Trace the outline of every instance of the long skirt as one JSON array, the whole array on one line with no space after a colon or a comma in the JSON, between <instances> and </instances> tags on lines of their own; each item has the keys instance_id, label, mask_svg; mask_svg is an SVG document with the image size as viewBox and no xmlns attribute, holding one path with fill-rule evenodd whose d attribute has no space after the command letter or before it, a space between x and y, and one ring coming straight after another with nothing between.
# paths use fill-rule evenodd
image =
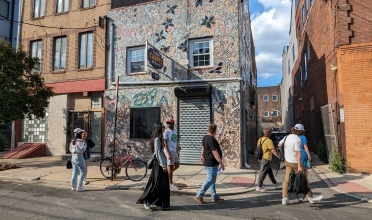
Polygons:
<instances>
[{"instance_id":1,"label":"long skirt","mask_svg":"<svg viewBox=\"0 0 372 220\"><path fill-rule=\"evenodd\" d=\"M170 188L169 184L168 173L162 169L157 160L155 159L150 177L142 195L141 196L138 200L136 204L145 204L150 205L154 204L158 207L164 209L168 209L170 205Z\"/></svg>"}]
</instances>

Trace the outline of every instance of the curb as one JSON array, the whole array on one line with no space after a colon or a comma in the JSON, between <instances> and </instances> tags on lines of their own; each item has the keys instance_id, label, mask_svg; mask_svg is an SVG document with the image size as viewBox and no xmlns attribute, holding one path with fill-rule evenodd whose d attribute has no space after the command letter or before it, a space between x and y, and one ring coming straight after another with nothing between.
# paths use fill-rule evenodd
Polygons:
<instances>
[{"instance_id":1,"label":"curb","mask_svg":"<svg viewBox=\"0 0 372 220\"><path fill-rule=\"evenodd\" d=\"M372 199L366 198L362 196L355 195L349 192L345 191L342 189L334 185L328 178L325 174L320 171L314 166L312 168L319 179L323 181L328 187L342 194L346 195L355 199L361 200L363 202L367 202L372 204Z\"/></svg>"}]
</instances>

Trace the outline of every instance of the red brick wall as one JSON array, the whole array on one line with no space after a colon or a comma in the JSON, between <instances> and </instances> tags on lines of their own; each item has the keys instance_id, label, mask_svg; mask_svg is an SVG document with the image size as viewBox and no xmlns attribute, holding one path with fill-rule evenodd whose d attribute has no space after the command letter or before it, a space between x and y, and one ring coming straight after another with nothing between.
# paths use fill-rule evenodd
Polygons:
<instances>
[{"instance_id":1,"label":"red brick wall","mask_svg":"<svg viewBox=\"0 0 372 220\"><path fill-rule=\"evenodd\" d=\"M262 122L276 122L274 121L281 123L281 104L280 91L280 87L278 86L275 86L271 87L261 87L257 88L258 98L258 115L262 120ZM273 117L271 113L271 112L275 110L279 111L278 112L278 117ZM270 112L269 113L269 117L264 117L264 112L266 111ZM268 101L263 101L263 96L264 96L267 95L268 97ZM273 101L272 96L274 95L278 96L277 97L277 101Z\"/></svg>"}]
</instances>

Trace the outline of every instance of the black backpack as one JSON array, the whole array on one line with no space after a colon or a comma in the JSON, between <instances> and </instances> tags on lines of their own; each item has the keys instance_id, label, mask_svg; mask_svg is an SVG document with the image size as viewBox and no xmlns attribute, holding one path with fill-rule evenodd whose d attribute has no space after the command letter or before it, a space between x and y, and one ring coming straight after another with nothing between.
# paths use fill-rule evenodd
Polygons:
<instances>
[{"instance_id":1,"label":"black backpack","mask_svg":"<svg viewBox=\"0 0 372 220\"><path fill-rule=\"evenodd\" d=\"M263 156L264 152L263 154L262 144L268 139L265 139L262 143L262 137L260 143L260 144L256 149L254 153L254 157L259 160L261 160Z\"/></svg>"},{"instance_id":2,"label":"black backpack","mask_svg":"<svg viewBox=\"0 0 372 220\"><path fill-rule=\"evenodd\" d=\"M291 172L289 176L289 184L288 193L292 193L296 194L297 197L300 202L302 202L306 196L309 191L309 189L307 185L307 180L305 175L301 173L299 173L295 174L295 172ZM299 199L298 194L304 194L304 196L302 200Z\"/></svg>"}]
</instances>

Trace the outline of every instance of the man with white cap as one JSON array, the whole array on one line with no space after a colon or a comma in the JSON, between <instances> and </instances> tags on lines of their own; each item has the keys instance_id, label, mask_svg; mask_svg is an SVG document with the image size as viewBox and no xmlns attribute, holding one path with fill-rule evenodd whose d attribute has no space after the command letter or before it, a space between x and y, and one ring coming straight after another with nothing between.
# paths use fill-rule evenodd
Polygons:
<instances>
[{"instance_id":1,"label":"man with white cap","mask_svg":"<svg viewBox=\"0 0 372 220\"><path fill-rule=\"evenodd\" d=\"M278 145L281 148L284 142L284 152L285 158L286 172L285 179L282 186L282 204L285 205L293 204L293 202L288 199L289 177L291 172L293 171L296 173L303 172L304 168L301 162L301 140L298 135L304 130L304 126L301 124L297 124L291 128L291 134L290 134L281 140ZM314 203L319 202L323 199L322 195L318 196L314 196L308 184L309 191L307 194L308 200L310 203Z\"/></svg>"}]
</instances>

